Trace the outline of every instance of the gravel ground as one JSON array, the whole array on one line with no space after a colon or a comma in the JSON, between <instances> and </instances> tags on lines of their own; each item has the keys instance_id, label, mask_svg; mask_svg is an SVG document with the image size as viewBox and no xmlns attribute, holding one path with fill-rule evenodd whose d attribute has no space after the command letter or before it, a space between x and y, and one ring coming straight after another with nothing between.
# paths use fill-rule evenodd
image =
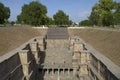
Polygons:
<instances>
[{"instance_id":1,"label":"gravel ground","mask_svg":"<svg viewBox=\"0 0 120 80\"><path fill-rule=\"evenodd\" d=\"M73 35L77 35L78 36L84 40L97 50L107 57L112 61L119 66L120 66L120 32L112 31L106 30L108 31L104 30L89 29L69 29L69 34Z\"/></svg>"},{"instance_id":2,"label":"gravel ground","mask_svg":"<svg viewBox=\"0 0 120 80\"><path fill-rule=\"evenodd\" d=\"M18 47L22 44L26 42L32 38L37 36L44 35L45 35L46 31L46 30L39 29L27 28L22 28L24 27L20 28L21 27L17 28L0 28L0 56L1 56L10 51Z\"/></svg>"}]
</instances>

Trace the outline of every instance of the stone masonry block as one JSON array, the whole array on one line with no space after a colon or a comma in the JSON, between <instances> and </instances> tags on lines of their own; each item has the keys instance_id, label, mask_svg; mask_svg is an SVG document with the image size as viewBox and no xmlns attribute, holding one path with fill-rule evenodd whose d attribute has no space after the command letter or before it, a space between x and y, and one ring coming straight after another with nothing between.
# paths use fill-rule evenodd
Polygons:
<instances>
[{"instance_id":1,"label":"stone masonry block","mask_svg":"<svg viewBox=\"0 0 120 80\"><path fill-rule=\"evenodd\" d=\"M87 62L90 63L91 61L91 53L89 52L87 52Z\"/></svg>"},{"instance_id":2,"label":"stone masonry block","mask_svg":"<svg viewBox=\"0 0 120 80\"><path fill-rule=\"evenodd\" d=\"M45 49L43 45L38 45L38 46L40 49L40 51L44 51L44 49Z\"/></svg>"},{"instance_id":3,"label":"stone masonry block","mask_svg":"<svg viewBox=\"0 0 120 80\"><path fill-rule=\"evenodd\" d=\"M76 59L80 59L80 52L74 52L73 58L74 57Z\"/></svg>"},{"instance_id":4,"label":"stone masonry block","mask_svg":"<svg viewBox=\"0 0 120 80\"><path fill-rule=\"evenodd\" d=\"M69 40L70 40L70 44L73 45L74 42L79 41L79 37L75 36L71 36Z\"/></svg>"},{"instance_id":5,"label":"stone masonry block","mask_svg":"<svg viewBox=\"0 0 120 80\"><path fill-rule=\"evenodd\" d=\"M37 42L34 42L30 43L31 52L32 51L37 51Z\"/></svg>"},{"instance_id":6,"label":"stone masonry block","mask_svg":"<svg viewBox=\"0 0 120 80\"><path fill-rule=\"evenodd\" d=\"M86 64L87 62L87 52L81 52L81 64Z\"/></svg>"},{"instance_id":7,"label":"stone masonry block","mask_svg":"<svg viewBox=\"0 0 120 80\"><path fill-rule=\"evenodd\" d=\"M35 40L38 42L38 45L42 45L43 47L45 40L44 36L41 36Z\"/></svg>"},{"instance_id":8,"label":"stone masonry block","mask_svg":"<svg viewBox=\"0 0 120 80\"><path fill-rule=\"evenodd\" d=\"M78 68L79 67L78 62L72 62L73 69L74 68Z\"/></svg>"},{"instance_id":9,"label":"stone masonry block","mask_svg":"<svg viewBox=\"0 0 120 80\"><path fill-rule=\"evenodd\" d=\"M87 65L84 65L80 67L80 75L83 76L88 74Z\"/></svg>"},{"instance_id":10,"label":"stone masonry block","mask_svg":"<svg viewBox=\"0 0 120 80\"><path fill-rule=\"evenodd\" d=\"M40 58L40 57L38 53L38 51L32 51L32 53L34 56L35 60L38 65Z\"/></svg>"},{"instance_id":11,"label":"stone masonry block","mask_svg":"<svg viewBox=\"0 0 120 80\"><path fill-rule=\"evenodd\" d=\"M75 41L75 39L73 38L70 39L70 43L72 46Z\"/></svg>"},{"instance_id":12,"label":"stone masonry block","mask_svg":"<svg viewBox=\"0 0 120 80\"><path fill-rule=\"evenodd\" d=\"M24 76L28 76L31 71L29 64L24 64L23 66L22 64Z\"/></svg>"},{"instance_id":13,"label":"stone masonry block","mask_svg":"<svg viewBox=\"0 0 120 80\"><path fill-rule=\"evenodd\" d=\"M29 60L29 56L28 58L29 54L29 51L27 50L21 50L19 53L21 64L28 64Z\"/></svg>"},{"instance_id":14,"label":"stone masonry block","mask_svg":"<svg viewBox=\"0 0 120 80\"><path fill-rule=\"evenodd\" d=\"M70 44L70 45L69 49L72 50L73 50L73 46L74 42L79 41L79 38L76 36L72 36L69 38Z\"/></svg>"},{"instance_id":15,"label":"stone masonry block","mask_svg":"<svg viewBox=\"0 0 120 80\"><path fill-rule=\"evenodd\" d=\"M83 51L84 49L84 45L82 43L78 42L74 42L73 46L74 45L73 49L74 47L74 52Z\"/></svg>"}]
</instances>

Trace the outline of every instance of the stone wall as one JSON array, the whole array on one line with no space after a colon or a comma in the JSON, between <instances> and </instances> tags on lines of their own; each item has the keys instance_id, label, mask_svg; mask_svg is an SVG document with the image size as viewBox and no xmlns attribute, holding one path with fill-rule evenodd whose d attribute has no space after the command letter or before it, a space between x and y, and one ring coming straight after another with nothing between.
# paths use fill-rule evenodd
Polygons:
<instances>
[{"instance_id":1,"label":"stone wall","mask_svg":"<svg viewBox=\"0 0 120 80\"><path fill-rule=\"evenodd\" d=\"M105 65L104 62L103 62L97 58L99 57L94 54L99 54L97 53L93 54L93 52L90 52L90 51L83 41L78 37L74 37L76 36L70 38L70 49L73 50L73 67L75 71L74 70L74 74L76 74L78 69L79 71L79 75L83 77L88 76L92 79L90 80L119 80L119 76L116 76L120 74L118 72L117 75L114 75L113 71L112 73L111 70L108 69L108 66ZM113 66L115 65L110 65Z\"/></svg>"},{"instance_id":2,"label":"stone wall","mask_svg":"<svg viewBox=\"0 0 120 80\"><path fill-rule=\"evenodd\" d=\"M69 40L67 39L47 39L46 42L47 48L50 48L55 47L53 48L58 47L70 47L68 46L69 44Z\"/></svg>"},{"instance_id":3,"label":"stone wall","mask_svg":"<svg viewBox=\"0 0 120 80\"><path fill-rule=\"evenodd\" d=\"M104 63L99 60L93 55L91 53L92 58L91 56L91 62L88 66L89 74L92 79L94 80L98 79L96 80L119 80L119 78L118 78L114 75L113 74L107 67Z\"/></svg>"},{"instance_id":4,"label":"stone wall","mask_svg":"<svg viewBox=\"0 0 120 80\"><path fill-rule=\"evenodd\" d=\"M0 63L0 80L39 80L38 69L39 69L39 65L41 65L42 59L41 61L42 56L41 55L45 50L47 48L53 48L58 47L58 46L63 48L66 47L73 52L72 59L72 68L69 69L72 69L72 75L76 76L80 76L80 80L81 79L87 76L88 76L92 79L90 80L119 80L119 77L114 74L110 68L109 70L109 66L104 63L101 58L103 58L95 55L98 53L93 54L93 52L88 49L87 45L83 42L82 42L80 38L76 36L71 36L70 39L60 39L62 40L54 39L49 39L45 40L44 36L42 36L33 39L15 52L12 52L15 54L10 54L12 55L8 58L6 58L1 62ZM68 74L67 72L71 70L62 69L61 72L65 72L65 70L68 76ZM52 71L50 70L48 69L48 71ZM52 70L55 72L56 68L55 70ZM59 72L59 69L57 69L58 71ZM61 73L57 73L60 74L62 74ZM47 78L46 75L45 77ZM119 76L119 73L118 74Z\"/></svg>"},{"instance_id":5,"label":"stone wall","mask_svg":"<svg viewBox=\"0 0 120 80\"><path fill-rule=\"evenodd\" d=\"M15 51L17 50L17 52L15 52L15 54L14 52L14 50L12 54L11 53L10 57L4 59L0 64L0 80L38 80L37 78L38 70L38 66L40 59L40 48L43 48L42 44L41 46L40 43L41 42L45 39L42 37L43 38L39 37L34 39L33 39L24 44L22 47L19 48L21 49L16 49ZM38 38L39 40L39 41L37 40ZM12 55L13 53L15 55Z\"/></svg>"},{"instance_id":6,"label":"stone wall","mask_svg":"<svg viewBox=\"0 0 120 80\"><path fill-rule=\"evenodd\" d=\"M83 76L81 77L86 77L88 75L87 64L88 59L89 61L89 56L87 51L86 50L84 46L86 46L82 43L81 43L78 37L73 36L71 37L70 38L70 50L73 50L73 59L72 57L73 60L72 65L73 63L74 73L73 72L74 76L79 75L80 77Z\"/></svg>"},{"instance_id":7,"label":"stone wall","mask_svg":"<svg viewBox=\"0 0 120 80\"><path fill-rule=\"evenodd\" d=\"M1 64L0 62L0 80L7 80L9 77L11 79L13 77L16 79L18 76L18 80L21 80L24 76L22 71L22 67L18 53L16 53L16 54L2 62ZM17 72L17 76L16 74ZM18 74L18 72L19 72L19 73Z\"/></svg>"}]
</instances>

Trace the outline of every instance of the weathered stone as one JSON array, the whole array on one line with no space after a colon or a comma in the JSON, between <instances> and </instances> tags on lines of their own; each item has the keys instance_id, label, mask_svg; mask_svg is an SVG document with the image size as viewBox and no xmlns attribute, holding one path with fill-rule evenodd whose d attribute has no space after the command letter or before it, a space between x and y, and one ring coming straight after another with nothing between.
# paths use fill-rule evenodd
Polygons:
<instances>
[{"instance_id":1,"label":"weathered stone","mask_svg":"<svg viewBox=\"0 0 120 80\"><path fill-rule=\"evenodd\" d=\"M32 42L31 44L30 42L30 47L31 51L38 51L38 47L37 42Z\"/></svg>"},{"instance_id":2,"label":"weathered stone","mask_svg":"<svg viewBox=\"0 0 120 80\"><path fill-rule=\"evenodd\" d=\"M73 46L74 50L74 52L77 52L85 50L84 49L84 45L82 43L78 42L74 42Z\"/></svg>"},{"instance_id":3,"label":"weathered stone","mask_svg":"<svg viewBox=\"0 0 120 80\"><path fill-rule=\"evenodd\" d=\"M45 41L45 37L43 36L41 36L36 39L36 40L39 46L40 45L44 46Z\"/></svg>"},{"instance_id":4,"label":"weathered stone","mask_svg":"<svg viewBox=\"0 0 120 80\"><path fill-rule=\"evenodd\" d=\"M87 52L81 52L81 61L80 59L81 63L82 64L87 64Z\"/></svg>"},{"instance_id":5,"label":"weathered stone","mask_svg":"<svg viewBox=\"0 0 120 80\"><path fill-rule=\"evenodd\" d=\"M27 50L22 50L19 52L20 60L22 65L27 64L28 64L29 60L29 56L28 58L29 54L29 51Z\"/></svg>"},{"instance_id":6,"label":"weathered stone","mask_svg":"<svg viewBox=\"0 0 120 80\"><path fill-rule=\"evenodd\" d=\"M81 66L80 67L80 74L81 76L85 76L88 75L87 65L83 65Z\"/></svg>"}]
</instances>

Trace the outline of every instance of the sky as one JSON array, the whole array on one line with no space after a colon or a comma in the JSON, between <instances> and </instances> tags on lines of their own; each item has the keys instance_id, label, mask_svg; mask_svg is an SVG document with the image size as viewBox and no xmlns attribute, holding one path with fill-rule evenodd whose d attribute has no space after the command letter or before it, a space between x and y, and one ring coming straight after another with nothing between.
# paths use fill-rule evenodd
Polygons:
<instances>
[{"instance_id":1,"label":"sky","mask_svg":"<svg viewBox=\"0 0 120 80\"><path fill-rule=\"evenodd\" d=\"M79 22L83 20L88 19L86 18L90 15L91 11L92 8L94 4L98 2L98 0L40 0L38 1L47 7L47 11L48 11L47 15L52 18L52 16L59 10L63 10L68 16L69 14L69 18L74 22ZM17 19L16 20L17 14L18 16L21 12L22 7L24 4L28 4L33 1L36 1L34 0L0 0L0 2L4 4L6 6L10 8L11 12L11 14L9 20L12 21L16 21ZM120 0L115 0L118 2L120 2Z\"/></svg>"}]
</instances>

